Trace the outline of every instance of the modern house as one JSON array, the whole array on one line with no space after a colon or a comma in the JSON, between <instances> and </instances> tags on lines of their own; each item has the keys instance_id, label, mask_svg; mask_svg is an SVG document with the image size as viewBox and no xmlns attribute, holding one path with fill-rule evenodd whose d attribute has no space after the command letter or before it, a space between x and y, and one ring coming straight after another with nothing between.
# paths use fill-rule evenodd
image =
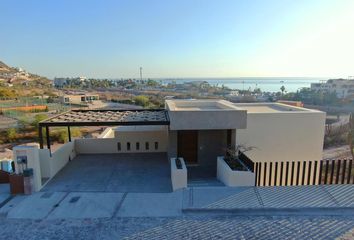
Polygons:
<instances>
[{"instance_id":1,"label":"modern house","mask_svg":"<svg viewBox=\"0 0 354 240\"><path fill-rule=\"evenodd\" d=\"M59 98L60 102L64 104L79 104L91 102L99 100L99 95L95 94L76 94L70 95L66 94L68 95L64 95Z\"/></svg>"},{"instance_id":2,"label":"modern house","mask_svg":"<svg viewBox=\"0 0 354 240\"><path fill-rule=\"evenodd\" d=\"M165 109L153 110L146 109L134 110L72 110L41 122L39 126L40 144L40 149L34 147L26 149L20 148L14 148L15 159L23 159L26 155L27 167L34 168L36 187L37 191L58 173L61 169L66 167L69 161L75 162L78 156L89 157L98 163L103 154L119 161L120 157L133 159L148 155L153 160L155 155L162 159L160 164L168 164L171 170L169 174L173 190L184 187L193 180L208 179L216 179L223 184L230 186L236 186L255 185L261 177L264 184L271 180L277 185L287 185L290 180L281 177L277 162L294 162L299 164L287 166L287 171L312 179L319 167L315 162L321 160L325 125L325 116L324 112L278 103L233 103L223 100L166 100ZM243 171L232 171L223 160L227 149L238 145L251 146L253 150L240 154ZM71 139L70 128L76 126L106 126L106 130L97 139ZM52 153L50 149L50 128L67 126L69 133L69 142L56 151ZM266 167L276 170L273 174L261 171L261 166ZM45 134L47 149L44 149L43 128L47 130ZM302 170L305 164L311 167L306 172ZM124 169L120 167L118 171L124 173ZM147 173L150 169L143 169Z\"/></svg>"},{"instance_id":3,"label":"modern house","mask_svg":"<svg viewBox=\"0 0 354 240\"><path fill-rule=\"evenodd\" d=\"M325 82L317 83L312 83L311 85L311 89L318 92L324 92L335 93L337 97L342 99L345 98L353 98L354 96L354 79L347 78L349 79L330 79Z\"/></svg>"}]
</instances>

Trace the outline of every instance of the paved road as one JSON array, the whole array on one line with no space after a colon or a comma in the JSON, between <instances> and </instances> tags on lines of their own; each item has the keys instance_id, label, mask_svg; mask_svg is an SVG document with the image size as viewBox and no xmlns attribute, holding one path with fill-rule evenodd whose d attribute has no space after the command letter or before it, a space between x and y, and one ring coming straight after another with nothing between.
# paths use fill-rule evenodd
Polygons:
<instances>
[{"instance_id":1,"label":"paved road","mask_svg":"<svg viewBox=\"0 0 354 240\"><path fill-rule=\"evenodd\" d=\"M1 239L96 239L104 240L109 239L282 239L333 239L341 237L344 239L351 239L354 228L354 217L237 217L213 216L193 217L166 218L121 218L66 220L30 220L0 219L0 233Z\"/></svg>"}]
</instances>

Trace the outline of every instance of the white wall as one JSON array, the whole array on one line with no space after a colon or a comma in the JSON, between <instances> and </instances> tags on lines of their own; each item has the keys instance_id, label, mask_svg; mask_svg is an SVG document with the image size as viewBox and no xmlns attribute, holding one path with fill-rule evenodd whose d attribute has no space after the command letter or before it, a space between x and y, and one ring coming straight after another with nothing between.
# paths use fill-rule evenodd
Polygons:
<instances>
[{"instance_id":1,"label":"white wall","mask_svg":"<svg viewBox=\"0 0 354 240\"><path fill-rule=\"evenodd\" d=\"M257 113L249 113L247 121L247 129L240 129L236 130L236 143L256 147L256 149L246 153L249 158L255 162L297 161L303 161L318 160L322 159L322 154L324 137L325 121L325 113L321 112L305 112Z\"/></svg>"},{"instance_id":2,"label":"white wall","mask_svg":"<svg viewBox=\"0 0 354 240\"><path fill-rule=\"evenodd\" d=\"M41 174L42 178L48 178L48 179L52 177L51 174L51 169L50 154L48 149L39 149L39 154L40 164Z\"/></svg>"},{"instance_id":3,"label":"white wall","mask_svg":"<svg viewBox=\"0 0 354 240\"><path fill-rule=\"evenodd\" d=\"M111 127L107 127L97 138L113 138L114 136L114 132Z\"/></svg>"},{"instance_id":4,"label":"white wall","mask_svg":"<svg viewBox=\"0 0 354 240\"><path fill-rule=\"evenodd\" d=\"M75 147L78 154L91 154L98 153L96 154L109 153L128 153L151 152L167 152L168 142L168 136L167 132L123 132L114 138L88 139L75 139ZM118 148L118 143L120 143L121 149L119 152ZM127 143L130 143L130 151L127 147ZM136 143L139 143L139 149L136 148ZM149 146L149 149L146 149L146 142ZM157 149L155 149L155 142L157 142Z\"/></svg>"},{"instance_id":5,"label":"white wall","mask_svg":"<svg viewBox=\"0 0 354 240\"><path fill-rule=\"evenodd\" d=\"M50 156L49 150L47 149L39 149L40 163L42 177L50 178L54 177L68 162L70 158L71 161L76 156L75 147L74 149L75 143L73 142L68 142L62 146Z\"/></svg>"},{"instance_id":6,"label":"white wall","mask_svg":"<svg viewBox=\"0 0 354 240\"><path fill-rule=\"evenodd\" d=\"M246 110L238 108L228 101L220 100L166 100L165 103L170 119L170 130L205 130L228 129L233 129L246 128L247 113Z\"/></svg>"},{"instance_id":7,"label":"white wall","mask_svg":"<svg viewBox=\"0 0 354 240\"><path fill-rule=\"evenodd\" d=\"M52 154L51 161L51 175L52 177L56 174L67 164L69 160L73 160L73 157L74 159L76 155L75 148L75 143L73 142L69 142L65 144L60 148Z\"/></svg>"},{"instance_id":8,"label":"white wall","mask_svg":"<svg viewBox=\"0 0 354 240\"><path fill-rule=\"evenodd\" d=\"M217 176L218 180L219 180L227 186L235 187L236 186L254 186L255 182L255 175L253 172L247 171L233 171L224 160L223 157L217 157Z\"/></svg>"},{"instance_id":9,"label":"white wall","mask_svg":"<svg viewBox=\"0 0 354 240\"><path fill-rule=\"evenodd\" d=\"M22 174L24 169L27 168L32 168L33 170L33 191L39 191L41 188L41 173L39 159L38 147L37 145L35 146L17 146L13 148L13 158L15 165L16 173L18 174ZM24 164L18 164L17 162L17 158L21 158L22 157L26 157L28 163Z\"/></svg>"},{"instance_id":10,"label":"white wall","mask_svg":"<svg viewBox=\"0 0 354 240\"><path fill-rule=\"evenodd\" d=\"M176 158L172 158L170 159L171 171L171 179L173 191L175 191L179 189L186 188L187 186L187 169L184 161L183 158L180 158L182 166L182 169L178 169L176 165Z\"/></svg>"}]
</instances>

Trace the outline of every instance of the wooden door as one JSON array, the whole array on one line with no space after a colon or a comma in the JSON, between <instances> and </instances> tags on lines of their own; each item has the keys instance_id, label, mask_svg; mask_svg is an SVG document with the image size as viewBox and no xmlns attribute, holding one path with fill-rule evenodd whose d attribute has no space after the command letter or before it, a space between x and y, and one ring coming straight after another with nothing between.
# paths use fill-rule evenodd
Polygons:
<instances>
[{"instance_id":1,"label":"wooden door","mask_svg":"<svg viewBox=\"0 0 354 240\"><path fill-rule=\"evenodd\" d=\"M182 131L178 131L178 137L177 135L178 140L178 144L177 147L178 151L178 155L179 157L183 157L187 165L188 164L197 164L198 162L198 131L192 130L184 130Z\"/></svg>"}]
</instances>

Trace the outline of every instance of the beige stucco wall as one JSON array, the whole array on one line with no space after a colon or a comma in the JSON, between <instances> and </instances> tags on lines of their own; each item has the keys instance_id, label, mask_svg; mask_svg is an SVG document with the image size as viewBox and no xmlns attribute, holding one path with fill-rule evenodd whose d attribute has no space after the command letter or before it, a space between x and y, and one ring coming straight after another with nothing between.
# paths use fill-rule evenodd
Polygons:
<instances>
[{"instance_id":1,"label":"beige stucco wall","mask_svg":"<svg viewBox=\"0 0 354 240\"><path fill-rule=\"evenodd\" d=\"M319 160L322 158L325 124L325 112L313 111L309 112L305 111L302 112L289 112L267 113L248 113L247 124L247 129L240 129L236 130L236 140L237 144L243 144L247 146L253 146L257 148L246 153L254 162L299 161Z\"/></svg>"},{"instance_id":2,"label":"beige stucco wall","mask_svg":"<svg viewBox=\"0 0 354 240\"><path fill-rule=\"evenodd\" d=\"M235 129L246 128L247 120L247 111L239 108L227 101L221 100L212 100L166 100L166 108L168 112L170 120L170 130L207 130L230 129Z\"/></svg>"},{"instance_id":3,"label":"beige stucco wall","mask_svg":"<svg viewBox=\"0 0 354 240\"><path fill-rule=\"evenodd\" d=\"M240 112L232 111L204 111L169 111L170 123L170 130L201 130L230 129L237 129L246 127L246 120L247 116L246 111L238 111Z\"/></svg>"},{"instance_id":4,"label":"beige stucco wall","mask_svg":"<svg viewBox=\"0 0 354 240\"><path fill-rule=\"evenodd\" d=\"M203 165L216 165L216 157L224 154L226 149L227 135L227 130L198 130L198 147L197 151L198 159L198 164ZM169 158L173 158L177 157L178 149L178 141L177 137L178 135L178 131L169 131L169 135L168 154Z\"/></svg>"},{"instance_id":5,"label":"beige stucco wall","mask_svg":"<svg viewBox=\"0 0 354 240\"><path fill-rule=\"evenodd\" d=\"M144 152L167 152L168 146L168 133L165 129L160 131L123 131L115 132L115 138L85 139L76 139L75 142L76 143L75 147L77 152L86 154L93 153L121 153ZM144 148L146 143L150 144L149 145L149 149ZM120 143L121 149L119 152L118 148L118 143ZM159 148L155 149L155 141L158 145ZM130 143L130 149L129 151L126 144ZM136 142L140 145L139 149L136 148Z\"/></svg>"},{"instance_id":6,"label":"beige stucco wall","mask_svg":"<svg viewBox=\"0 0 354 240\"><path fill-rule=\"evenodd\" d=\"M55 176L69 161L74 159L76 155L75 148L75 143L73 142L68 142L62 146L50 155L50 153L48 149L39 149L40 165L42 176L42 177L47 178L51 178Z\"/></svg>"}]
</instances>

